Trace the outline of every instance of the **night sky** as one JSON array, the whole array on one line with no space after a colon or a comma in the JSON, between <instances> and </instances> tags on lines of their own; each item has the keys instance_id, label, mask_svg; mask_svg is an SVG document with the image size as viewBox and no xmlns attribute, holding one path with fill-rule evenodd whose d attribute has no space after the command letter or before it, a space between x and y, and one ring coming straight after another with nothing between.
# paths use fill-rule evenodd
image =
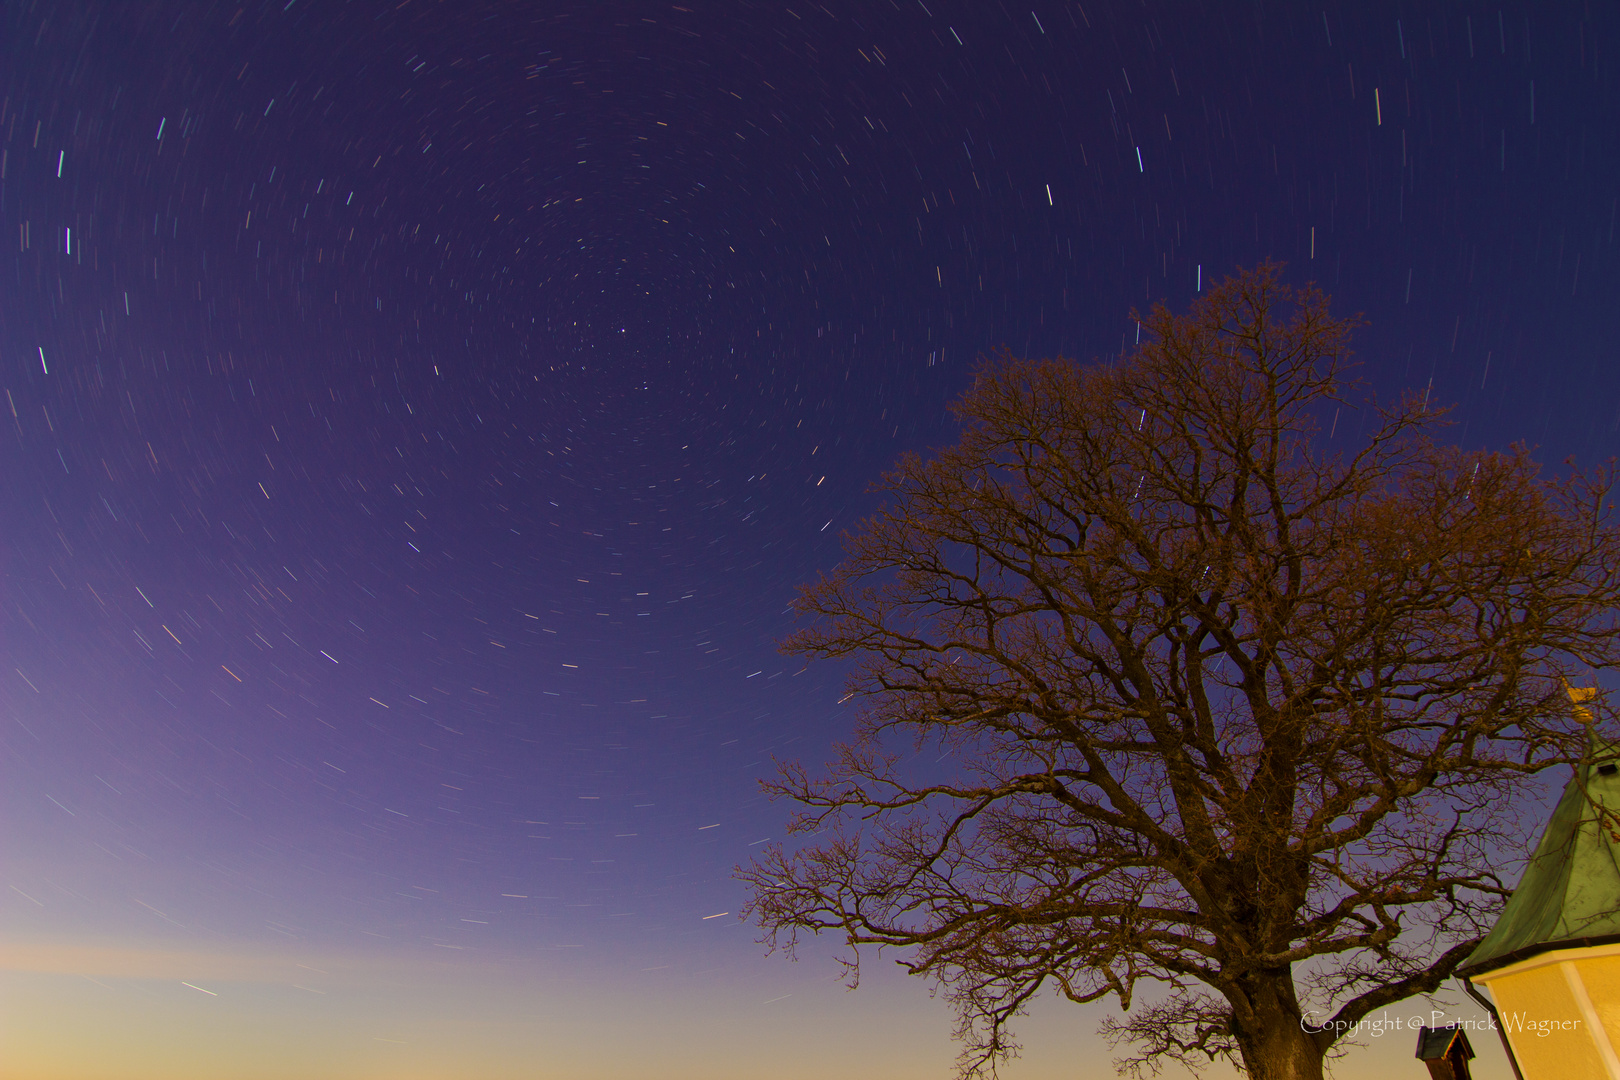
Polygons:
<instances>
[{"instance_id":1,"label":"night sky","mask_svg":"<svg viewBox=\"0 0 1620 1080\"><path fill-rule=\"evenodd\" d=\"M1609 4L1446 5L906 0L643 3L12 0L4 5L0 121L0 844L1 1050L14 1077L946 1077L954 1056L949 1009L880 960L855 994L843 991L828 939L792 963L758 946L732 868L781 836L790 809L760 795L774 757L820 762L852 723L839 669L780 655L796 586L839 561L841 534L877 505L869 487L900 454L953 440L947 407L991 350L1105 361L1134 344L1133 308L1186 306L1201 285L1270 256L1368 320L1355 345L1373 390L1455 404L1456 441L1595 463L1620 450L1617 368L1620 18ZM1108 1076L1110 1051L1089 1034L1106 1009L1051 1006L1030 1019L1012 1078ZM1341 1077L1410 1058L1404 1031L1340 1065ZM1496 1047L1481 1045L1480 1076L1506 1075ZM1347 412L1332 439L1352 446L1362 424Z\"/></svg>"}]
</instances>

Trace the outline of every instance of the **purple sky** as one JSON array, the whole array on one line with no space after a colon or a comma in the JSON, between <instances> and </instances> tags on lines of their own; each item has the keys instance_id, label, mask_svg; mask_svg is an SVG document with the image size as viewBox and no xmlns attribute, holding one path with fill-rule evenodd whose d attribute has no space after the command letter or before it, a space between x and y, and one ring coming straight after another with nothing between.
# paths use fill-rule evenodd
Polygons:
<instances>
[{"instance_id":1,"label":"purple sky","mask_svg":"<svg viewBox=\"0 0 1620 1080\"><path fill-rule=\"evenodd\" d=\"M850 1025L852 1055L896 1054L885 1075L945 1076L953 1055L946 1007L887 973L851 997L836 990L828 940L796 966L761 955L730 870L781 833L789 811L758 792L773 756L819 761L849 725L839 670L779 655L795 587L838 561L840 534L874 505L867 487L900 452L950 441L946 408L987 349L1105 358L1131 345L1133 305L1185 306L1200 283L1273 256L1369 319L1356 344L1374 388L1457 403L1455 437L1473 447L1530 440L1546 462L1615 453L1620 20L1606 7L1092 3L579 4L24 0L6 6L0 85L0 422L0 805L4 834L0 983L13 1008L99 1019L104 1037L83 1043L40 1020L3 1036L37 1076L228 1075L390 1075L456 1076L454 985L505 1065L577 1077L847 1073L824 1032ZM1051 1009L1031 1020L1021 1077L1109 1074L1091 1010ZM300 1066L290 1044L328 1048Z\"/></svg>"}]
</instances>

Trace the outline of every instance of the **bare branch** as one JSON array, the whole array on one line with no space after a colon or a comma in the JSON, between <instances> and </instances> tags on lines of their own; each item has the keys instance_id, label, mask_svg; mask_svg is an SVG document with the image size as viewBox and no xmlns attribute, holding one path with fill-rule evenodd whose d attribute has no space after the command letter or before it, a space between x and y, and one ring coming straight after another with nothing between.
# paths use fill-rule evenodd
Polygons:
<instances>
[{"instance_id":1,"label":"bare branch","mask_svg":"<svg viewBox=\"0 0 1620 1080\"><path fill-rule=\"evenodd\" d=\"M1156 306L1135 354L1110 367L999 357L957 405L962 439L929 459L904 456L882 485L889 503L850 535L844 563L800 592L807 625L784 644L789 652L852 663L848 693L863 703L857 737L818 779L788 764L766 790L800 804L792 848L774 847L741 873L767 941L791 951L802 932L842 934L856 975L862 947L905 949L907 970L938 981L959 1013L964 1073L992 1070L1013 1048L1006 1028L1043 986L1079 1003L1112 996L1128 1008L1142 979L1170 991L1106 1030L1139 1048L1124 1066L1230 1058L1261 1077L1318 1077L1332 1040L1302 1030L1307 1014L1349 1020L1440 983L1488 926L1508 892L1499 868L1526 844L1525 823L1504 811L1524 778L1582 755L1588 724L1570 712L1565 677L1617 661L1620 558L1607 469L1546 481L1526 453L1470 454L1435 441L1444 414L1413 399L1364 403L1375 429L1360 446L1330 455L1313 444L1319 413L1356 397L1347 343L1357 320L1334 318L1319 291L1289 288L1271 263L1220 284L1180 316ZM889 743L897 735L948 753L954 772L925 779Z\"/></svg>"}]
</instances>

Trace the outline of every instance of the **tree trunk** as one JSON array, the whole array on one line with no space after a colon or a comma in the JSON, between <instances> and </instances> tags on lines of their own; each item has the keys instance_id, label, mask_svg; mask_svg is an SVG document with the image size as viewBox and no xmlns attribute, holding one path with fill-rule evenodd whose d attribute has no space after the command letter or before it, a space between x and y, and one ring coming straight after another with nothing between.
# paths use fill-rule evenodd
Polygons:
<instances>
[{"instance_id":1,"label":"tree trunk","mask_svg":"<svg viewBox=\"0 0 1620 1080\"><path fill-rule=\"evenodd\" d=\"M1295 996L1291 972L1261 974L1245 982L1246 1000L1234 1008L1233 1033L1241 1051L1244 1067L1250 1080L1323 1080L1324 1049L1314 1034L1305 1030L1304 1018Z\"/></svg>"}]
</instances>

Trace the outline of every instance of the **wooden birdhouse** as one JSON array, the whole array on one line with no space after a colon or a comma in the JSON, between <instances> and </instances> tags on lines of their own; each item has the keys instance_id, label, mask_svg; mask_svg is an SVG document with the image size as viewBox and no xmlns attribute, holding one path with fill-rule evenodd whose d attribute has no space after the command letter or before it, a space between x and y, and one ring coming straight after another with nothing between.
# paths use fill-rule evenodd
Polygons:
<instances>
[{"instance_id":1,"label":"wooden birdhouse","mask_svg":"<svg viewBox=\"0 0 1620 1080\"><path fill-rule=\"evenodd\" d=\"M1425 1027L1420 1028L1416 1057L1425 1063L1433 1080L1472 1080L1468 1061L1475 1056L1466 1035L1459 1027L1453 1025L1435 1028Z\"/></svg>"}]
</instances>

